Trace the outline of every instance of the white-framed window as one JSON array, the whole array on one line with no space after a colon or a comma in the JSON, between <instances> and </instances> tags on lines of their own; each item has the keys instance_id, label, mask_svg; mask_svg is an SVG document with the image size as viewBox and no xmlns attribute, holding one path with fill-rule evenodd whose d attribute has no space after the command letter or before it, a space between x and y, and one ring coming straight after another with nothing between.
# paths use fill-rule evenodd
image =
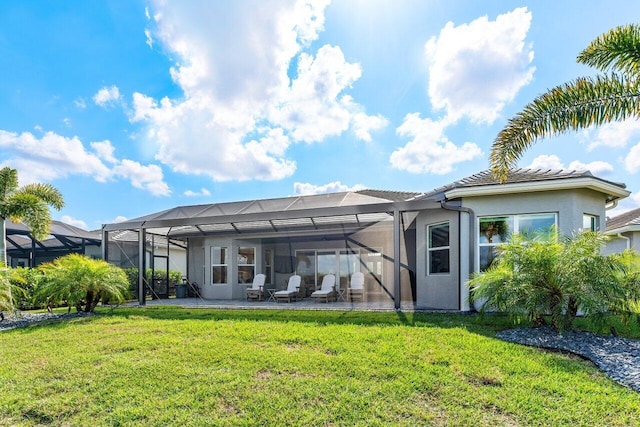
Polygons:
<instances>
[{"instance_id":1,"label":"white-framed window","mask_svg":"<svg viewBox=\"0 0 640 427\"><path fill-rule=\"evenodd\" d=\"M238 283L252 283L255 273L255 247L239 247L237 255Z\"/></svg>"},{"instance_id":2,"label":"white-framed window","mask_svg":"<svg viewBox=\"0 0 640 427\"><path fill-rule=\"evenodd\" d=\"M503 215L478 217L478 247L479 267L480 271L484 271L490 266L497 254L496 249L498 245L507 241L513 233L525 233L529 234L550 229L557 226L557 213L539 213L535 214Z\"/></svg>"},{"instance_id":3,"label":"white-framed window","mask_svg":"<svg viewBox=\"0 0 640 427\"><path fill-rule=\"evenodd\" d=\"M224 284L228 283L228 268L227 254L228 252L227 247L215 246L211 248L212 284Z\"/></svg>"},{"instance_id":4,"label":"white-framed window","mask_svg":"<svg viewBox=\"0 0 640 427\"><path fill-rule=\"evenodd\" d=\"M598 217L594 215L588 214L584 213L586 214L583 214L583 222L582 231L594 231L594 232L598 230Z\"/></svg>"},{"instance_id":5,"label":"white-framed window","mask_svg":"<svg viewBox=\"0 0 640 427\"><path fill-rule=\"evenodd\" d=\"M450 226L448 221L446 222L427 226L427 275L450 274Z\"/></svg>"}]
</instances>

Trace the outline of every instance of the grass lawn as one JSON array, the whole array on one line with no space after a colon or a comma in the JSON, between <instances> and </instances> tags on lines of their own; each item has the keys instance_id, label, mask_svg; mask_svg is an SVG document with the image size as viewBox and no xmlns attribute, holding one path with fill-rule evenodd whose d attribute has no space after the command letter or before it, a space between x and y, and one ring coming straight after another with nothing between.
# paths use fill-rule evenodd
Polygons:
<instances>
[{"instance_id":1,"label":"grass lawn","mask_svg":"<svg viewBox=\"0 0 640 427\"><path fill-rule=\"evenodd\" d=\"M594 366L574 356L551 353L493 339L494 331L505 326L498 317L491 320L492 325L481 324L475 316L454 315L302 311L185 309L166 307L104 311L96 316L0 333L0 425L333 425L640 425L640 395L609 380Z\"/></svg>"}]
</instances>

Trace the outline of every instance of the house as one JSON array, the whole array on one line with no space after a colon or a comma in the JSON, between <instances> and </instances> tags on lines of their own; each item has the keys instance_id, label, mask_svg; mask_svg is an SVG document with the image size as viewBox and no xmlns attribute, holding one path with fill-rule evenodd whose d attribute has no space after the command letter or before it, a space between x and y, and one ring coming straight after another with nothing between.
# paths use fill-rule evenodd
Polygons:
<instances>
[{"instance_id":1,"label":"house","mask_svg":"<svg viewBox=\"0 0 640 427\"><path fill-rule=\"evenodd\" d=\"M540 230L556 226L560 233L567 234L587 228L595 230L604 228L605 210L630 194L623 185L598 178L586 171L566 171L519 169L511 172L505 184L499 184L487 170L425 193L371 190L177 207L121 223L103 225L103 252L108 260L112 255L113 236L126 230L138 234L138 254L148 252L152 241L161 238L187 247L187 275L189 280L198 283L203 297L213 299L242 299L255 274L265 273L268 288L283 289L289 276L295 273L303 278L302 295L308 295L319 286L325 274L335 274L341 297L346 290L352 273L359 271L365 274L365 300L367 304L385 303L398 309L407 304L419 309L469 310L467 281L471 273L487 267L495 255L496 246L507 239L510 233ZM138 298L142 305L146 299L146 286L138 286ZM140 271L145 272L145 257L138 256ZM146 278L140 273L139 284L146 284Z\"/></svg>"},{"instance_id":2,"label":"house","mask_svg":"<svg viewBox=\"0 0 640 427\"><path fill-rule=\"evenodd\" d=\"M631 249L640 250L640 207L614 217L606 221L606 233L612 240L608 242L605 251L606 254L621 252L626 249Z\"/></svg>"},{"instance_id":3,"label":"house","mask_svg":"<svg viewBox=\"0 0 640 427\"><path fill-rule=\"evenodd\" d=\"M53 220L50 227L50 235L40 242L32 237L30 228L21 223L15 223L6 218L5 222L6 232L7 264L12 267L34 267L45 262L50 262L59 257L72 253L78 253L93 257L101 257L101 236L99 232L90 232L62 222Z\"/></svg>"}]
</instances>

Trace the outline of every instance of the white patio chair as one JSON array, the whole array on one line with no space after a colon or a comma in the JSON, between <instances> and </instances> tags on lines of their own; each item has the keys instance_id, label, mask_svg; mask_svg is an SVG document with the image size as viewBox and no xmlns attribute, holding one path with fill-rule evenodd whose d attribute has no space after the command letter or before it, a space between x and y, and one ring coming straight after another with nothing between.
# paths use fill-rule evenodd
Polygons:
<instances>
[{"instance_id":1,"label":"white patio chair","mask_svg":"<svg viewBox=\"0 0 640 427\"><path fill-rule=\"evenodd\" d=\"M287 300L287 302L295 301L298 297L301 280L301 277L298 275L292 275L288 281L287 289L275 292L274 295L277 303L281 300Z\"/></svg>"},{"instance_id":2,"label":"white patio chair","mask_svg":"<svg viewBox=\"0 0 640 427\"><path fill-rule=\"evenodd\" d=\"M264 298L264 286L266 278L265 274L258 274L254 276L252 285L249 289L248 287L246 293L247 300L254 299L260 301Z\"/></svg>"},{"instance_id":3,"label":"white patio chair","mask_svg":"<svg viewBox=\"0 0 640 427\"><path fill-rule=\"evenodd\" d=\"M356 299L363 301L365 300L365 291L364 286L365 280L363 272L356 272L352 274L348 291L348 299L352 301Z\"/></svg>"},{"instance_id":4,"label":"white patio chair","mask_svg":"<svg viewBox=\"0 0 640 427\"><path fill-rule=\"evenodd\" d=\"M323 299L328 303L330 298L335 299L335 287L336 279L334 274L328 274L324 276L321 286L321 289L313 292L311 296L316 302Z\"/></svg>"}]
</instances>

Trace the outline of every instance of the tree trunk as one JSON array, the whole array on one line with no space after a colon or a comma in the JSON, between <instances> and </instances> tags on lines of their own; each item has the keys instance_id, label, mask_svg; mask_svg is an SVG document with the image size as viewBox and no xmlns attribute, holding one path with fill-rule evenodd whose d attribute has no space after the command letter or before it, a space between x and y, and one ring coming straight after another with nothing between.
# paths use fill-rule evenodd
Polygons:
<instances>
[{"instance_id":1,"label":"tree trunk","mask_svg":"<svg viewBox=\"0 0 640 427\"><path fill-rule=\"evenodd\" d=\"M7 265L6 244L6 222L4 217L0 217L0 268Z\"/></svg>"},{"instance_id":2,"label":"tree trunk","mask_svg":"<svg viewBox=\"0 0 640 427\"><path fill-rule=\"evenodd\" d=\"M89 290L86 295L86 304L85 309L84 311L88 313L89 312L91 311L93 306L93 302L94 296L93 291Z\"/></svg>"}]
</instances>

